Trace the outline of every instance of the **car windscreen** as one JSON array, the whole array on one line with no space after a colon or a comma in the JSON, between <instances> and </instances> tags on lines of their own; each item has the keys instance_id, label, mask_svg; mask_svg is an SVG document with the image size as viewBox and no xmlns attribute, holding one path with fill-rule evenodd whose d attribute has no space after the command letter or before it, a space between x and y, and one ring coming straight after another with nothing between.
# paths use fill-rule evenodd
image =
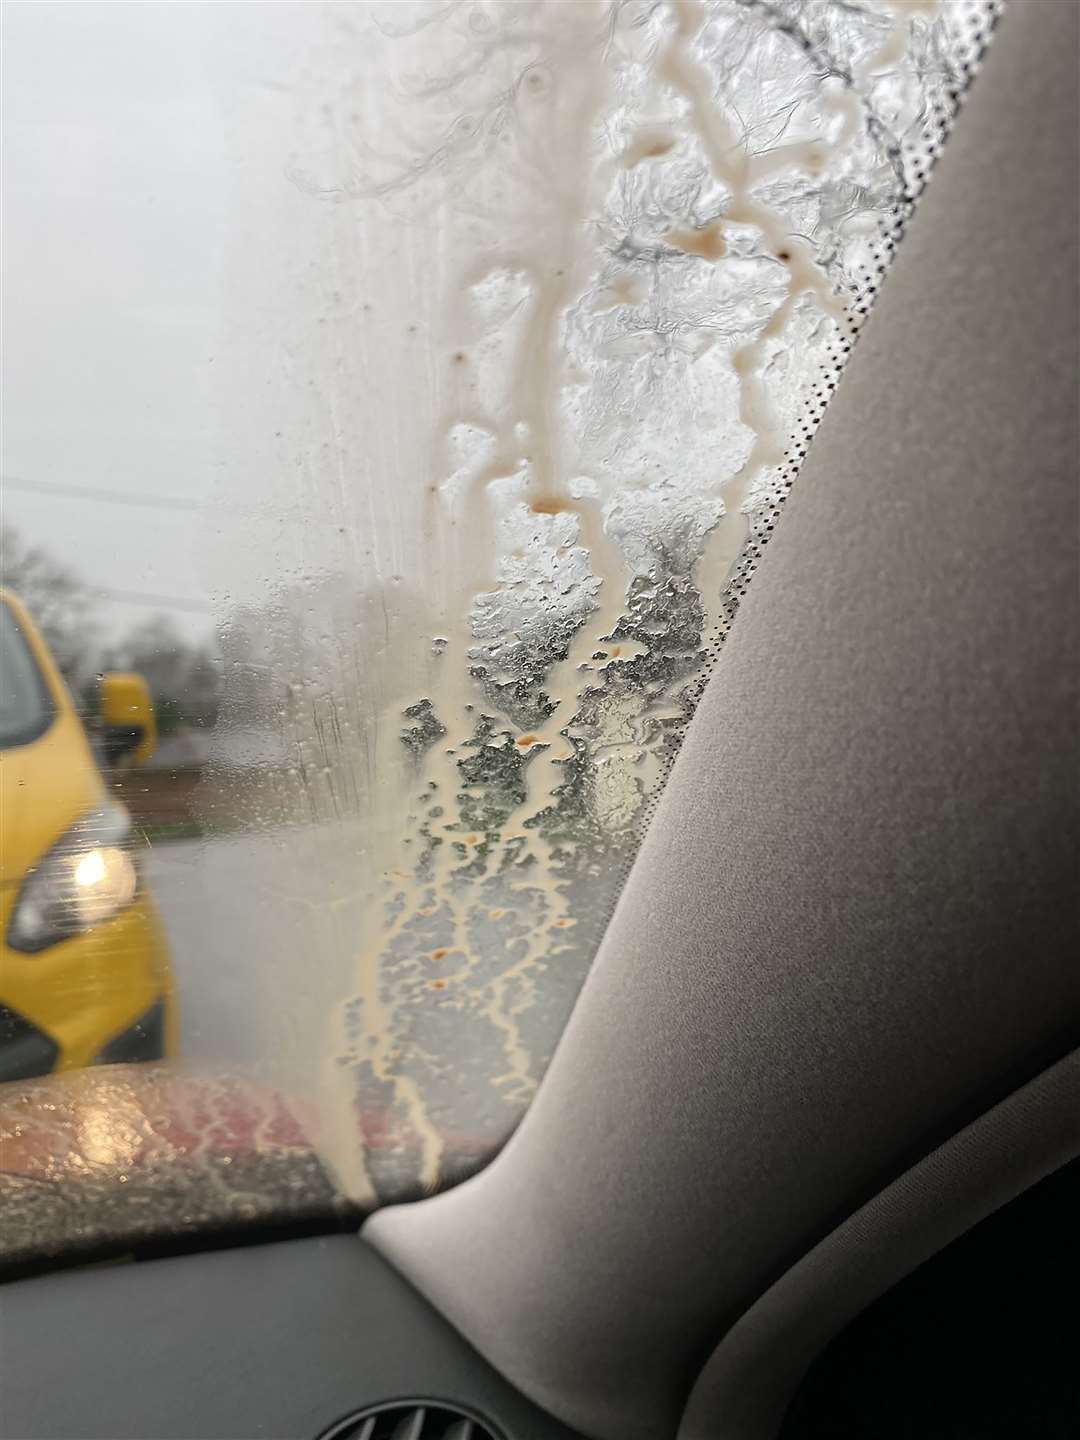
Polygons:
<instances>
[{"instance_id":1,"label":"car windscreen","mask_svg":"<svg viewBox=\"0 0 1080 1440\"><path fill-rule=\"evenodd\" d=\"M200 1206L177 1202L176 1168L199 1156L199 1194L247 1220L290 1205L397 1203L453 1183L491 1158L527 1111L577 998L692 718L797 478L800 464L987 42L998 0L705 0L394 1L303 5L5 5L3 73L5 430L0 577L25 608L102 759L92 774L74 725L67 756L23 751L4 767L3 841L11 858L53 856L20 881L0 942L0 1069L18 1089L0 1093L0 1183L21 1166L25 1246L105 1226L175 1229ZM33 693L4 683L13 724ZM92 1220L72 1199L94 1189Z\"/></svg>"}]
</instances>

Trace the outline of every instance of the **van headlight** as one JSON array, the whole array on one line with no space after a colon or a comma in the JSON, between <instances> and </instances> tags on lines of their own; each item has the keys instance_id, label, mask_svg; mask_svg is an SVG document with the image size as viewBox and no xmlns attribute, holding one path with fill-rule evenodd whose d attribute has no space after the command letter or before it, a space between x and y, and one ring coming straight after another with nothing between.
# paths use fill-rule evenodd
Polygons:
<instances>
[{"instance_id":1,"label":"van headlight","mask_svg":"<svg viewBox=\"0 0 1080 1440\"><path fill-rule=\"evenodd\" d=\"M138 888L138 872L126 842L131 831L130 817L121 807L110 804L83 817L70 828L25 875L8 926L7 942L13 950L33 953L104 922L132 902Z\"/></svg>"}]
</instances>

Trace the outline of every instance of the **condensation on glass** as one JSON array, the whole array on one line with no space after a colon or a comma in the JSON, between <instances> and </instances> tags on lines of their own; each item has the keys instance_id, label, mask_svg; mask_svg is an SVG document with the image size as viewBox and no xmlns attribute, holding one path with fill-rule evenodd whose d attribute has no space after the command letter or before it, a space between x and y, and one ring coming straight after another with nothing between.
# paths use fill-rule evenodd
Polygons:
<instances>
[{"instance_id":1,"label":"condensation on glass","mask_svg":"<svg viewBox=\"0 0 1080 1440\"><path fill-rule=\"evenodd\" d=\"M144 843L140 895L157 898L179 997L176 1066L226 1065L286 1094L352 1199L403 1198L460 1176L505 1138L528 1105L574 1002L743 586L965 86L997 8L993 0L586 0L571 4L432 0L429 4L106 8L78 47L54 25L46 46L69 67L42 67L49 145L76 146L71 164L28 181L39 226L78 265L60 201L108 152L130 166L93 204L116 213L112 240L98 244L81 304L90 315L108 277L118 345L85 379L96 402L77 467L36 429L17 432L19 462L83 491L124 524L123 564L167 554L165 526L198 523L190 575L211 593L224 686L218 698L202 657L185 671L192 712L217 717L190 810L200 835L173 847ZM82 113L101 151L55 115L68 91L98 83ZM144 406L139 402L170 333L190 346ZM120 668L147 676L170 642L161 626ZM144 842L137 800L150 783L131 772L123 793ZM79 526L70 524L65 559L81 564ZM158 531L136 529L137 503L152 507ZM108 448L92 430L113 414Z\"/></svg>"},{"instance_id":2,"label":"condensation on glass","mask_svg":"<svg viewBox=\"0 0 1080 1440\"><path fill-rule=\"evenodd\" d=\"M262 240L279 302L265 321L270 364L255 365L280 407L258 542L281 568L265 574L268 601L234 636L262 668L260 743L275 747L265 814L324 827L349 860L332 866L336 1003L322 1043L324 1124L338 1173L355 1193L406 1194L453 1174L506 1135L529 1101L569 1012L633 857L645 810L689 715L726 584L755 515L781 488L792 443L878 279L886 229L912 192L954 100L984 8L976 5L803 3L629 4L389 6L333 13L296 79L288 222ZM299 966L321 964L315 945Z\"/></svg>"}]
</instances>

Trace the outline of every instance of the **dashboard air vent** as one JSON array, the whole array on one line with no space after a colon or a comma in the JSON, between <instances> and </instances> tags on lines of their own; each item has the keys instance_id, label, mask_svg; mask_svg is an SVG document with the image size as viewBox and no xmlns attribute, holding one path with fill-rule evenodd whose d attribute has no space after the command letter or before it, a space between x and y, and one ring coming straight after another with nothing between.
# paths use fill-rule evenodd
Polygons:
<instances>
[{"instance_id":1,"label":"dashboard air vent","mask_svg":"<svg viewBox=\"0 0 1080 1440\"><path fill-rule=\"evenodd\" d=\"M321 1436L318 1440L503 1440L502 1436L488 1422L480 1420L457 1407L430 1401L397 1401L367 1408L338 1422Z\"/></svg>"}]
</instances>

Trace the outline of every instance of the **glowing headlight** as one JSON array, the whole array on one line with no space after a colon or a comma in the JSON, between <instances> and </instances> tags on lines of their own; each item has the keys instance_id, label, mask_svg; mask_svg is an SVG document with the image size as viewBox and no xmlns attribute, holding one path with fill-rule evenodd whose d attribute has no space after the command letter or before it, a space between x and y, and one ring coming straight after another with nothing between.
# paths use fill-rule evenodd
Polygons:
<instances>
[{"instance_id":1,"label":"glowing headlight","mask_svg":"<svg viewBox=\"0 0 1080 1440\"><path fill-rule=\"evenodd\" d=\"M82 818L27 872L9 922L7 941L13 949L32 953L103 922L132 902L139 878L131 855L123 844L130 830L130 820L122 808L111 805Z\"/></svg>"}]
</instances>

